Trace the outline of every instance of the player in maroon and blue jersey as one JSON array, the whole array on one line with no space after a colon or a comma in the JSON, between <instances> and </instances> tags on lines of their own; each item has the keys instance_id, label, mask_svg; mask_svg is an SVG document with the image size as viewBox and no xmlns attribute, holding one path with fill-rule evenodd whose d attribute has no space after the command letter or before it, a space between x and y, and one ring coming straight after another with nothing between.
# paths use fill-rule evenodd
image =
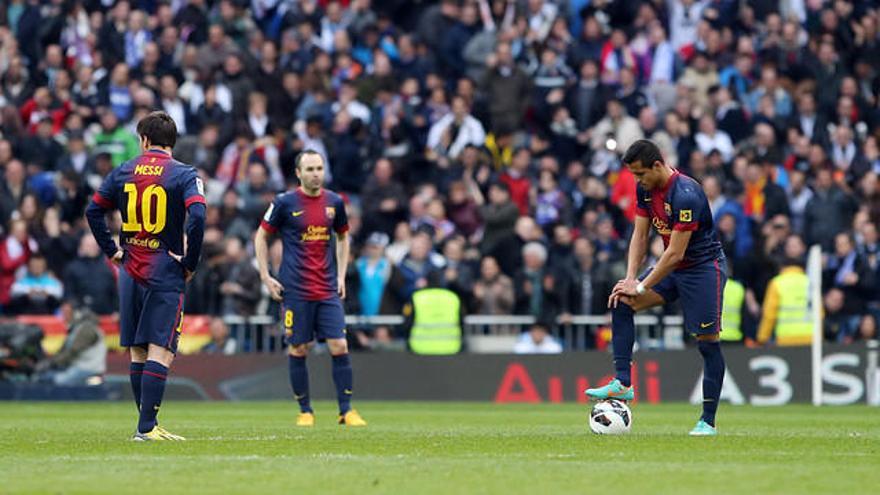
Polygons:
<instances>
[{"instance_id":1,"label":"player in maroon and blue jersey","mask_svg":"<svg viewBox=\"0 0 880 495\"><path fill-rule=\"evenodd\" d=\"M139 121L137 129L143 154L117 167L107 176L85 211L92 233L106 255L124 268L119 272L120 316L120 344L131 351L130 375L132 391L139 410L138 426L133 441L184 440L158 425L157 418L169 369L175 355L183 319L182 310L185 284L196 270L202 243L206 210L203 186L194 168L174 160L171 155L177 136L176 124L166 112L153 112ZM113 239L106 223L105 214L119 209L123 221L119 238L121 248Z\"/></svg>"},{"instance_id":2,"label":"player in maroon and blue jersey","mask_svg":"<svg viewBox=\"0 0 880 495\"><path fill-rule=\"evenodd\" d=\"M255 249L261 277L274 299L282 302L282 320L289 351L288 363L292 389L301 411L296 422L298 426L313 426L315 419L310 403L308 376L306 361L310 343L316 339L325 340L332 357L333 379L336 387L339 406L339 424L364 427L366 423L351 406L353 374L345 333L344 313L341 299L345 297L345 275L349 256L348 223L344 205L340 196L324 188L325 164L321 154L306 149L296 157L296 173L301 185L298 189L278 195L267 211L255 236ZM268 263L268 237L277 232L282 238L283 254L277 280L270 275Z\"/></svg>"},{"instance_id":3,"label":"player in maroon and blue jersey","mask_svg":"<svg viewBox=\"0 0 880 495\"><path fill-rule=\"evenodd\" d=\"M603 387L588 389L585 393L591 398L633 400L634 392L630 377L632 353L635 335L634 312L680 299L686 331L696 336L698 348L704 360L703 399L703 414L690 435L707 436L716 434L715 419L725 368L719 342L721 327L722 296L726 281L725 258L716 234L708 201L699 183L665 164L658 147L651 141L639 140L628 149L622 160L637 179L637 215L629 249L627 275L615 286L609 299L609 305L612 309L612 341L616 378ZM663 238L665 249L657 263L637 280L636 274L646 254L651 226Z\"/></svg>"}]
</instances>

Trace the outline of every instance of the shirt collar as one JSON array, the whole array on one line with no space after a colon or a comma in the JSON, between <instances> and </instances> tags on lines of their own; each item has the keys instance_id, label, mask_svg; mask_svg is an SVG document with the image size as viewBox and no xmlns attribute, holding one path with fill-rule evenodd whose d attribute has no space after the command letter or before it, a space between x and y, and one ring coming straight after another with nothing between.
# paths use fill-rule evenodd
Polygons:
<instances>
[{"instance_id":1,"label":"shirt collar","mask_svg":"<svg viewBox=\"0 0 880 495\"><path fill-rule=\"evenodd\" d=\"M676 169L674 169L673 172L668 179L665 185L660 188L659 193L665 196L674 183L678 179L680 172Z\"/></svg>"}]
</instances>

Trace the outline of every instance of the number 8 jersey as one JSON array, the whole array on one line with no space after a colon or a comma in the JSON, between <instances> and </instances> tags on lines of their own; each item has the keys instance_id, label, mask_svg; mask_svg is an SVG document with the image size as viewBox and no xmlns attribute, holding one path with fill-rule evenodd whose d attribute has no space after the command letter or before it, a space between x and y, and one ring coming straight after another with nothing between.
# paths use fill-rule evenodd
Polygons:
<instances>
[{"instance_id":1,"label":"number 8 jersey","mask_svg":"<svg viewBox=\"0 0 880 495\"><path fill-rule=\"evenodd\" d=\"M184 267L169 255L168 251L182 255L184 251L184 227L187 207L196 202L205 203L204 188L194 168L177 161L166 153L158 150L150 150L135 159L125 162L109 174L93 197L95 203L105 209L117 209L121 212L122 223L119 241L124 252L123 267L133 279L150 289L183 291L185 284Z\"/></svg>"}]
</instances>

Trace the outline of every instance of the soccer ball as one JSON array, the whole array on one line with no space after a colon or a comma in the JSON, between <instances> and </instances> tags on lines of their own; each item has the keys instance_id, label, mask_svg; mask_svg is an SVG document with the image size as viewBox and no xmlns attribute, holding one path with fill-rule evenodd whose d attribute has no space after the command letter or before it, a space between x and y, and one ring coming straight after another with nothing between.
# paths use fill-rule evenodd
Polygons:
<instances>
[{"instance_id":1,"label":"soccer ball","mask_svg":"<svg viewBox=\"0 0 880 495\"><path fill-rule=\"evenodd\" d=\"M590 428L593 433L607 435L617 435L629 433L631 429L632 421L632 414L630 409L624 402L613 399L609 399L598 402L591 410L589 421Z\"/></svg>"}]
</instances>

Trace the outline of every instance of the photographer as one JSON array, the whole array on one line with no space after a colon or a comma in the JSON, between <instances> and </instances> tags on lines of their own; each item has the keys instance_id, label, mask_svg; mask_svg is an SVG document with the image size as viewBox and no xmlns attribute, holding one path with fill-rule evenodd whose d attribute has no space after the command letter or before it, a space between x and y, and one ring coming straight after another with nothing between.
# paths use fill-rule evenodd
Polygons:
<instances>
[{"instance_id":1,"label":"photographer","mask_svg":"<svg viewBox=\"0 0 880 495\"><path fill-rule=\"evenodd\" d=\"M62 304L61 311L68 328L68 334L59 352L47 359L38 363L37 370L42 381L49 381L59 386L79 386L91 384L92 379L105 373L107 351L103 334L98 325L98 320L95 314L87 307L68 300Z\"/></svg>"}]
</instances>

